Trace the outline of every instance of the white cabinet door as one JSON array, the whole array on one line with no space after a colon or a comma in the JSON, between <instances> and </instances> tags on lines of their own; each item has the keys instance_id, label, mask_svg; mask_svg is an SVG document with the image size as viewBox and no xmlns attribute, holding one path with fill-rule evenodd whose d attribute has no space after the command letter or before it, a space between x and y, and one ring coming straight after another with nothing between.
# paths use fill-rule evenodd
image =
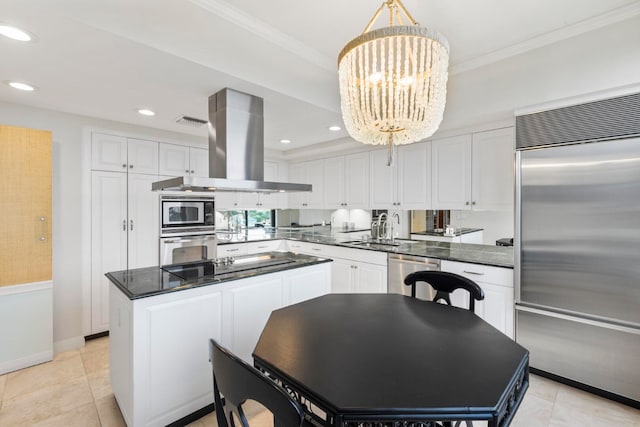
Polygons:
<instances>
[{"instance_id":1,"label":"white cabinet door","mask_svg":"<svg viewBox=\"0 0 640 427\"><path fill-rule=\"evenodd\" d=\"M477 210L512 210L514 205L514 144L515 140L513 128L506 128L473 134L472 165L472 209Z\"/></svg>"},{"instance_id":2,"label":"white cabinet door","mask_svg":"<svg viewBox=\"0 0 640 427\"><path fill-rule=\"evenodd\" d=\"M387 293L387 267L378 265L359 262L353 264L356 275L355 274L356 279L351 290L356 293Z\"/></svg>"},{"instance_id":3,"label":"white cabinet door","mask_svg":"<svg viewBox=\"0 0 640 427\"><path fill-rule=\"evenodd\" d=\"M352 293L352 284L354 280L353 262L345 259L333 258L331 270L331 293Z\"/></svg>"},{"instance_id":4,"label":"white cabinet door","mask_svg":"<svg viewBox=\"0 0 640 427\"><path fill-rule=\"evenodd\" d=\"M128 269L156 266L159 264L159 193L151 190L151 184L159 179L154 175L128 174Z\"/></svg>"},{"instance_id":5,"label":"white cabinet door","mask_svg":"<svg viewBox=\"0 0 640 427\"><path fill-rule=\"evenodd\" d=\"M125 172L128 166L127 153L127 139L124 137L98 133L92 133L92 145L91 149L92 165L92 170L98 170L120 172Z\"/></svg>"},{"instance_id":6,"label":"white cabinet door","mask_svg":"<svg viewBox=\"0 0 640 427\"><path fill-rule=\"evenodd\" d=\"M280 276L266 275L254 282L231 290L225 294L224 299L230 301L231 322L230 335L227 339L231 350L242 359L253 365L253 359L251 355L256 345L260 335L272 311L282 307L282 280Z\"/></svg>"},{"instance_id":7,"label":"white cabinet door","mask_svg":"<svg viewBox=\"0 0 640 427\"><path fill-rule=\"evenodd\" d=\"M238 193L234 192L216 192L214 196L215 202L215 209L222 209L233 210L239 208L238 197Z\"/></svg>"},{"instance_id":8,"label":"white cabinet door","mask_svg":"<svg viewBox=\"0 0 640 427\"><path fill-rule=\"evenodd\" d=\"M400 206L406 210L431 209L432 174L431 157L431 141L400 146L398 149L398 185Z\"/></svg>"},{"instance_id":9,"label":"white cabinet door","mask_svg":"<svg viewBox=\"0 0 640 427\"><path fill-rule=\"evenodd\" d=\"M209 339L213 338L220 341L222 337L223 313L223 299L222 292L207 288L207 293L202 292L196 296L181 295L173 298L161 299L159 303L137 310L134 319L133 378L130 379L129 387L133 392L134 419L129 425L141 426L166 425L175 420L175 412L188 413L193 412L192 406L205 405L210 402L212 378L211 367L207 356Z\"/></svg>"},{"instance_id":10,"label":"white cabinet door","mask_svg":"<svg viewBox=\"0 0 640 427\"><path fill-rule=\"evenodd\" d=\"M513 269L458 262L448 261L442 261L441 270L458 274L475 282L482 288L485 294L485 300L476 303L476 314L509 337L514 338L514 302L513 279ZM468 293L464 292L464 297L451 297L455 305L468 307Z\"/></svg>"},{"instance_id":11,"label":"white cabinet door","mask_svg":"<svg viewBox=\"0 0 640 427\"><path fill-rule=\"evenodd\" d=\"M463 135L454 137L440 139L432 141L432 160L433 170L432 193L434 209L471 209L471 158L472 154L471 135Z\"/></svg>"},{"instance_id":12,"label":"white cabinet door","mask_svg":"<svg viewBox=\"0 0 640 427\"><path fill-rule=\"evenodd\" d=\"M396 168L397 161L390 166L387 166L387 160L388 154L387 149L370 151L370 204L372 209L393 209L397 207L396 184L397 173Z\"/></svg>"},{"instance_id":13,"label":"white cabinet door","mask_svg":"<svg viewBox=\"0 0 640 427\"><path fill-rule=\"evenodd\" d=\"M513 289L502 286L481 282L477 282L481 287L485 294L485 299L479 302L476 308L476 313L490 324L511 338L514 337L514 299Z\"/></svg>"},{"instance_id":14,"label":"white cabinet door","mask_svg":"<svg viewBox=\"0 0 640 427\"><path fill-rule=\"evenodd\" d=\"M178 176L182 176L190 174L190 158L189 147L180 145L161 143L159 145L159 175Z\"/></svg>"},{"instance_id":15,"label":"white cabinet door","mask_svg":"<svg viewBox=\"0 0 640 427\"><path fill-rule=\"evenodd\" d=\"M325 193L325 209L344 209L346 204L345 191L345 160L344 156L325 158L324 161L324 176L325 180L324 185L326 190Z\"/></svg>"},{"instance_id":16,"label":"white cabinet door","mask_svg":"<svg viewBox=\"0 0 640 427\"><path fill-rule=\"evenodd\" d=\"M312 192L295 192L289 194L289 207L293 209L320 209L324 208L325 199L324 184L324 160L319 160L315 161L307 161L292 164L289 169L289 182L295 183L312 184Z\"/></svg>"},{"instance_id":17,"label":"white cabinet door","mask_svg":"<svg viewBox=\"0 0 640 427\"><path fill-rule=\"evenodd\" d=\"M109 326L109 280L103 275L107 272L125 270L127 265L127 174L115 172L92 171L92 188L91 207L92 211L91 238L91 335L108 330Z\"/></svg>"},{"instance_id":18,"label":"white cabinet door","mask_svg":"<svg viewBox=\"0 0 640 427\"><path fill-rule=\"evenodd\" d=\"M207 149L203 149L191 147L189 149L189 170L191 175L198 177L209 177L209 158Z\"/></svg>"},{"instance_id":19,"label":"white cabinet door","mask_svg":"<svg viewBox=\"0 0 640 427\"><path fill-rule=\"evenodd\" d=\"M259 201L261 209L286 209L288 206L288 202L287 193L264 193L260 194ZM284 163L280 162L264 161L264 180L270 182L286 182L287 178L286 167Z\"/></svg>"},{"instance_id":20,"label":"white cabinet door","mask_svg":"<svg viewBox=\"0 0 640 427\"><path fill-rule=\"evenodd\" d=\"M311 184L312 186L312 191L304 194L307 194L307 203L306 208L315 209L323 209L324 207L325 192L324 183L324 160L318 160L316 161L310 161L306 162L306 183Z\"/></svg>"},{"instance_id":21,"label":"white cabinet door","mask_svg":"<svg viewBox=\"0 0 640 427\"><path fill-rule=\"evenodd\" d=\"M145 140L128 138L127 141L128 165L128 173L147 174L157 176L158 172L158 143L154 141L149 141Z\"/></svg>"},{"instance_id":22,"label":"white cabinet door","mask_svg":"<svg viewBox=\"0 0 640 427\"><path fill-rule=\"evenodd\" d=\"M345 170L344 175L344 195L346 207L350 209L369 209L370 184L369 169L370 165L369 152L350 155L345 156L344 161ZM328 186L324 189L328 194L334 189Z\"/></svg>"},{"instance_id":23,"label":"white cabinet door","mask_svg":"<svg viewBox=\"0 0 640 427\"><path fill-rule=\"evenodd\" d=\"M291 305L330 293L331 289L329 283L329 269L314 269L311 271L304 269L298 270L292 269L289 274L284 275L283 288L284 295L283 300L284 305Z\"/></svg>"},{"instance_id":24,"label":"white cabinet door","mask_svg":"<svg viewBox=\"0 0 640 427\"><path fill-rule=\"evenodd\" d=\"M306 183L306 169L305 162L301 162L290 165L289 170L289 182L296 183ZM307 198L306 193L302 192L294 192L288 194L289 198L289 207L292 209L299 209L303 208Z\"/></svg>"}]
</instances>

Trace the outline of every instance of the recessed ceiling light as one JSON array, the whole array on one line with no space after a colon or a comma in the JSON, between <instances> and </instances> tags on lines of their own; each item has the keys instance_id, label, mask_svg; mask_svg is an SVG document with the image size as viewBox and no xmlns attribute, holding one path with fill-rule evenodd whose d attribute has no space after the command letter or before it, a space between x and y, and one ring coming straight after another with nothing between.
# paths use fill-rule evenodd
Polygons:
<instances>
[{"instance_id":1,"label":"recessed ceiling light","mask_svg":"<svg viewBox=\"0 0 640 427\"><path fill-rule=\"evenodd\" d=\"M288 144L291 143L291 140L287 139L281 139L280 142L284 144Z\"/></svg>"},{"instance_id":2,"label":"recessed ceiling light","mask_svg":"<svg viewBox=\"0 0 640 427\"><path fill-rule=\"evenodd\" d=\"M37 90L37 87L34 86L26 83L14 81L4 81L4 83L15 89L32 92L33 91Z\"/></svg>"},{"instance_id":3,"label":"recessed ceiling light","mask_svg":"<svg viewBox=\"0 0 640 427\"><path fill-rule=\"evenodd\" d=\"M34 40L32 36L26 32L16 27L11 26L6 24L0 24L0 35L10 38L14 40L21 41L25 42Z\"/></svg>"},{"instance_id":4,"label":"recessed ceiling light","mask_svg":"<svg viewBox=\"0 0 640 427\"><path fill-rule=\"evenodd\" d=\"M341 129L341 127L339 126L330 126L329 129L331 131L340 131Z\"/></svg>"},{"instance_id":5,"label":"recessed ceiling light","mask_svg":"<svg viewBox=\"0 0 640 427\"><path fill-rule=\"evenodd\" d=\"M147 116L154 116L155 114L155 112L151 110L147 109L139 109L138 112L139 114Z\"/></svg>"}]
</instances>

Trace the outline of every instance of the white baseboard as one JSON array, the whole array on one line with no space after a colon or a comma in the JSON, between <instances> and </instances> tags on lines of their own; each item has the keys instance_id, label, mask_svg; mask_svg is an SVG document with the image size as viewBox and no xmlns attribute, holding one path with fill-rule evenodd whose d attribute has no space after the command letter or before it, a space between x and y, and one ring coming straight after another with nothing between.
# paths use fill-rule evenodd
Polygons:
<instances>
[{"instance_id":1,"label":"white baseboard","mask_svg":"<svg viewBox=\"0 0 640 427\"><path fill-rule=\"evenodd\" d=\"M53 360L53 351L46 351L41 353L31 355L18 359L8 361L0 363L0 375L39 364Z\"/></svg>"},{"instance_id":2,"label":"white baseboard","mask_svg":"<svg viewBox=\"0 0 640 427\"><path fill-rule=\"evenodd\" d=\"M82 348L85 344L84 336L79 336L61 340L54 342L54 354L57 354L68 351Z\"/></svg>"}]
</instances>

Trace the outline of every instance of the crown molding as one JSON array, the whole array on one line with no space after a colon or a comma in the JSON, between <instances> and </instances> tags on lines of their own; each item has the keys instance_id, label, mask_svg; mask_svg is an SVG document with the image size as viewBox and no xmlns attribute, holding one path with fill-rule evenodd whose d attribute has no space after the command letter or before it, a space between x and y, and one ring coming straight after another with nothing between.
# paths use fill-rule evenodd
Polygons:
<instances>
[{"instance_id":1,"label":"crown molding","mask_svg":"<svg viewBox=\"0 0 640 427\"><path fill-rule=\"evenodd\" d=\"M311 63L330 72L335 73L337 68L337 64L336 60L325 55L303 43L285 34L274 27L241 10L222 0L189 0L194 4L266 40L286 50Z\"/></svg>"},{"instance_id":2,"label":"crown molding","mask_svg":"<svg viewBox=\"0 0 640 427\"><path fill-rule=\"evenodd\" d=\"M452 65L449 72L450 76L466 72L493 63L539 48L585 33L640 15L640 2L635 2L629 5L624 6L608 12L544 34L540 35L502 49L497 50L481 56Z\"/></svg>"}]
</instances>

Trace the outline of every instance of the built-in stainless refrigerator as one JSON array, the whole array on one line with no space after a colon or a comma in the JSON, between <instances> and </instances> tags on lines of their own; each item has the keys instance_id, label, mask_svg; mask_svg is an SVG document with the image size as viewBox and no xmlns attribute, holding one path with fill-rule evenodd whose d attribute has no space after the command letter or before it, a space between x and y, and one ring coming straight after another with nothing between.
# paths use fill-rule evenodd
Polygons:
<instances>
[{"instance_id":1,"label":"built-in stainless refrigerator","mask_svg":"<svg viewBox=\"0 0 640 427\"><path fill-rule=\"evenodd\" d=\"M640 402L640 137L626 129L625 134L593 138L588 128L589 115L575 110L550 112L547 117L538 116L529 121L518 118L516 161L516 234L515 243L516 303L516 340L530 351L532 368L580 383L635 406ZM585 134L584 138L566 137L566 129L580 127L573 132ZM640 105L640 95L634 99ZM584 116L576 118L576 111Z\"/></svg>"}]
</instances>

